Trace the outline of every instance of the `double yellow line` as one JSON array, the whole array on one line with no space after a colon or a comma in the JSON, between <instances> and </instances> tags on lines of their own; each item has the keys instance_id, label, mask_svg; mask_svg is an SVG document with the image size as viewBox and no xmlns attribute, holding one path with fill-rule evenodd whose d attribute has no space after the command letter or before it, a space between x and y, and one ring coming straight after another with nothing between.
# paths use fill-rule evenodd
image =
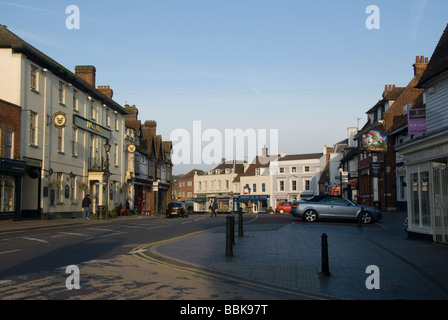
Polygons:
<instances>
[{"instance_id":1,"label":"double yellow line","mask_svg":"<svg viewBox=\"0 0 448 320\"><path fill-rule=\"evenodd\" d=\"M203 277L212 280L223 280L235 282L244 287L251 289L262 289L269 293L276 292L290 296L293 299L302 299L321 300L336 299L333 297L314 294L277 287L257 282L253 282L228 274L226 274L217 270L209 271L204 267L195 265L172 258L165 257L158 254L153 249L160 245L170 242L176 241L206 233L215 231L224 227L216 227L216 228L190 233L182 236L154 242L138 246L131 251L131 254L143 260L156 264L168 267L178 271L182 271L190 274Z\"/></svg>"}]
</instances>

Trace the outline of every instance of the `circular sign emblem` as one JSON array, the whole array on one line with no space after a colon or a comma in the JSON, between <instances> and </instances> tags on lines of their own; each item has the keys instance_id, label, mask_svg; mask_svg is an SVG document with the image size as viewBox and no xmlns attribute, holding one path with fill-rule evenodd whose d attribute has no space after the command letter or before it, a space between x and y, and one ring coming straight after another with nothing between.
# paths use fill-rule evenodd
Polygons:
<instances>
[{"instance_id":1,"label":"circular sign emblem","mask_svg":"<svg viewBox=\"0 0 448 320\"><path fill-rule=\"evenodd\" d=\"M67 119L65 113L59 112L55 114L53 118L53 122L55 126L56 127L61 128L59 127L64 127L66 125Z\"/></svg>"},{"instance_id":2,"label":"circular sign emblem","mask_svg":"<svg viewBox=\"0 0 448 320\"><path fill-rule=\"evenodd\" d=\"M134 144L129 144L127 150L128 148L128 152L132 153L135 152L136 148Z\"/></svg>"}]
</instances>

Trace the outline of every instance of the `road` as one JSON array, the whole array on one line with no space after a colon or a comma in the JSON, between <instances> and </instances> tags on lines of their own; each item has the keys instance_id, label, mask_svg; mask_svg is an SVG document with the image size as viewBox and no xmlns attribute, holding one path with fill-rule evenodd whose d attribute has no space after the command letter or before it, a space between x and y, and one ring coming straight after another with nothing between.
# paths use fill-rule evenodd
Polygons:
<instances>
[{"instance_id":1,"label":"road","mask_svg":"<svg viewBox=\"0 0 448 320\"><path fill-rule=\"evenodd\" d=\"M168 241L183 239L189 241L186 236L225 227L225 217L211 218L207 216L190 216L189 218L159 219L121 223L113 222L96 223L88 220L84 225L0 234L0 299L17 300L15 299L84 300L100 299L109 300L115 299L138 300L144 299L153 300L195 300L202 299L224 300L257 299L270 300L292 297L285 293L282 297L268 288L251 287L249 283L242 283L237 279L208 273L203 270L186 269L173 264L168 265L157 259L140 259L137 254L141 247ZM73 289L72 272L67 266L76 266L79 271L79 289Z\"/></svg>"}]
</instances>

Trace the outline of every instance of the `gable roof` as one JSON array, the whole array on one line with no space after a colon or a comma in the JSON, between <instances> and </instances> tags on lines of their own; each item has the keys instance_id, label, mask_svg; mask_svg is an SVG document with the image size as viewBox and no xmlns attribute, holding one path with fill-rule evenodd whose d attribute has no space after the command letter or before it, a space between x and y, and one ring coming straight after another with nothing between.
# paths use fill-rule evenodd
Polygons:
<instances>
[{"instance_id":1,"label":"gable roof","mask_svg":"<svg viewBox=\"0 0 448 320\"><path fill-rule=\"evenodd\" d=\"M448 25L447 25L435 49L427 67L420 80L416 87L421 89L427 82L443 73L448 71Z\"/></svg>"},{"instance_id":2,"label":"gable roof","mask_svg":"<svg viewBox=\"0 0 448 320\"><path fill-rule=\"evenodd\" d=\"M320 159L323 155L323 153L311 153L309 154L301 154L287 155L279 158L278 161L286 161L303 160L316 159Z\"/></svg>"}]
</instances>

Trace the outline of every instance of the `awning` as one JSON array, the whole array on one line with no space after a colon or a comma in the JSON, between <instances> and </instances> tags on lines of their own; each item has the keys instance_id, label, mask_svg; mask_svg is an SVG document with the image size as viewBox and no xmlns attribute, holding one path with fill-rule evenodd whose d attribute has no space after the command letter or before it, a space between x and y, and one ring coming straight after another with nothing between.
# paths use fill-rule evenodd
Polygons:
<instances>
[{"instance_id":1,"label":"awning","mask_svg":"<svg viewBox=\"0 0 448 320\"><path fill-rule=\"evenodd\" d=\"M271 196L263 195L253 195L249 196L240 196L238 199L237 197L237 201L242 202L247 202L252 201L250 202L259 201L267 201L270 197Z\"/></svg>"}]
</instances>

